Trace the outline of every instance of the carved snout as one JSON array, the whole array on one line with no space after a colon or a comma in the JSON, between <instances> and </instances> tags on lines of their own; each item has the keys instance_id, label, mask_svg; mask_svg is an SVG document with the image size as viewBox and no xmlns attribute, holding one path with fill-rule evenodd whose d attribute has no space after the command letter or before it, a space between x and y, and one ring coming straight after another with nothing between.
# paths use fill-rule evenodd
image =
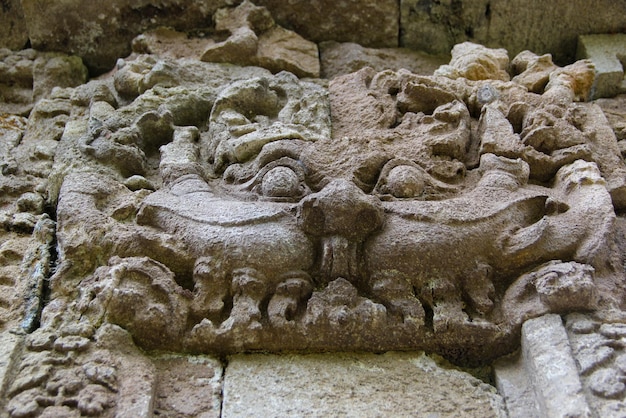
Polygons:
<instances>
[{"instance_id":1,"label":"carved snout","mask_svg":"<svg viewBox=\"0 0 626 418\"><path fill-rule=\"evenodd\" d=\"M352 242L360 242L382 226L384 216L382 204L376 197L367 195L353 183L345 180L334 180L319 192L308 196L302 200L298 208L298 222L301 228L308 234L321 237L340 236Z\"/></svg>"}]
</instances>

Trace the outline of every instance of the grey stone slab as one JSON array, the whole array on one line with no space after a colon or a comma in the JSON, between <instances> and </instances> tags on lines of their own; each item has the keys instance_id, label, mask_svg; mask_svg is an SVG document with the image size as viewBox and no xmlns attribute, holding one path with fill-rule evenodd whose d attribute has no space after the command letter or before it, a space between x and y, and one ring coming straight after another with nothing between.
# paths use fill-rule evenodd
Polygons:
<instances>
[{"instance_id":1,"label":"grey stone slab","mask_svg":"<svg viewBox=\"0 0 626 418\"><path fill-rule=\"evenodd\" d=\"M578 37L577 59L589 58L594 64L596 71L596 76L594 84L593 98L612 97L622 93L626 93L626 82L624 78L624 74L623 61L626 60L626 34L603 34L599 35L586 35Z\"/></svg>"},{"instance_id":2,"label":"grey stone slab","mask_svg":"<svg viewBox=\"0 0 626 418\"><path fill-rule=\"evenodd\" d=\"M505 417L506 413L501 399L493 387L466 373L438 365L434 360L422 353L388 353L383 355L363 354L291 355L239 355L231 358L225 372L224 382L223 417L326 417L331 416L354 417L415 417Z\"/></svg>"},{"instance_id":3,"label":"grey stone slab","mask_svg":"<svg viewBox=\"0 0 626 418\"><path fill-rule=\"evenodd\" d=\"M548 417L588 417L592 416L583 391L577 368L569 343L567 335L560 316L554 314L550 314L526 321L522 328L522 351L523 361L531 384L534 388L536 398L540 408L541 416Z\"/></svg>"},{"instance_id":4,"label":"grey stone slab","mask_svg":"<svg viewBox=\"0 0 626 418\"><path fill-rule=\"evenodd\" d=\"M532 388L520 354L516 356L499 360L494 365L494 369L495 381L498 392L503 398L510 418L540 418L541 414Z\"/></svg>"}]
</instances>

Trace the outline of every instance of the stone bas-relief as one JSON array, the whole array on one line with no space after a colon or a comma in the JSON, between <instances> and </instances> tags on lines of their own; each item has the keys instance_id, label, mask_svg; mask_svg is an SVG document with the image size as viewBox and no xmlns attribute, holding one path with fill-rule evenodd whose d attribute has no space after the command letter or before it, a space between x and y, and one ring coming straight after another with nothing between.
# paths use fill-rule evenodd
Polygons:
<instances>
[{"instance_id":1,"label":"stone bas-relief","mask_svg":"<svg viewBox=\"0 0 626 418\"><path fill-rule=\"evenodd\" d=\"M548 312L563 313L573 310L619 309L624 301L621 255L614 241L616 211L624 208L625 169L613 131L596 105L585 102L594 68L586 61L563 68L540 66L541 76L531 77L540 58L525 52L512 75L502 51L461 44L451 62L435 76L418 76L405 70L376 72L368 68L330 80L328 88L285 72L272 74L265 69L142 56L119 63L114 76L85 84L65 97L71 111L58 145L48 193L57 203L59 264L50 282L51 297L41 316L42 329L60 329L89 338L106 324L125 329L141 349L194 353L228 354L245 351L428 350L461 364L485 363L516 348L522 321ZM517 80L534 80L532 92Z\"/></svg>"}]
</instances>

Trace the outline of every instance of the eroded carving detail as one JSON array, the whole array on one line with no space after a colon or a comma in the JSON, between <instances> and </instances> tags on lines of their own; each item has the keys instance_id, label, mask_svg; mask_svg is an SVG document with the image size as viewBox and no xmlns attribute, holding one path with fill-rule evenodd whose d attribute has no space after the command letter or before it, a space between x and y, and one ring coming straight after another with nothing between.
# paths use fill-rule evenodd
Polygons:
<instances>
[{"instance_id":1,"label":"eroded carving detail","mask_svg":"<svg viewBox=\"0 0 626 418\"><path fill-rule=\"evenodd\" d=\"M43 325L76 323L96 327L108 322L125 328L143 349L229 353L244 350L363 350L424 349L436 351L458 361L486 361L513 349L522 321L542 313L595 308L598 300L617 306L623 302L620 261L611 239L616 208L625 207L625 169L614 134L595 105L574 101L584 98L589 65L584 63L565 68L539 66L544 81L533 82L533 93L506 74L504 58L498 50L492 61L483 57L474 63L470 55L451 64L473 68L493 62L497 77L490 72L472 82L457 68L453 78L418 76L403 70L376 73L369 68L331 80L328 90L284 72L273 76L263 69L228 67L219 64L183 63L144 56L121 65L113 84L95 80L83 88L101 92L90 101L74 100L74 110L59 145L53 179L58 186L58 239L63 262L52 281L53 301L43 312ZM536 60L527 54L518 59L518 71L528 76Z\"/></svg>"}]
</instances>

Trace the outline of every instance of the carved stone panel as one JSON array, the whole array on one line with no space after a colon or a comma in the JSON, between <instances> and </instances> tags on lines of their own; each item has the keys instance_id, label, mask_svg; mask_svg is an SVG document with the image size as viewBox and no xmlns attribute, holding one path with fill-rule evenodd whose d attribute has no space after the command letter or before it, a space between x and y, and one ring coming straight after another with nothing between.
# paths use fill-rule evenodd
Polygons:
<instances>
[{"instance_id":1,"label":"carved stone panel","mask_svg":"<svg viewBox=\"0 0 626 418\"><path fill-rule=\"evenodd\" d=\"M621 305L624 293L620 255L613 240L615 209L626 208L626 171L614 133L596 104L579 102L587 97L594 68L586 61L565 68L540 66L545 83L534 82L532 92L517 81L531 79L533 55L517 58L517 73L507 74L506 53L463 44L456 51L458 57L434 76L418 76L405 70L377 72L368 68L333 79L327 87L282 72L273 75L265 69L142 56L120 63L113 79L94 80L74 90L65 102L72 108L57 149L49 194L57 200L59 266L51 281L51 301L43 311L42 325L95 331L105 323L126 328L141 349L226 354L247 351L405 350L424 349L467 364L489 361L516 348L522 321L538 315Z\"/></svg>"}]
</instances>

